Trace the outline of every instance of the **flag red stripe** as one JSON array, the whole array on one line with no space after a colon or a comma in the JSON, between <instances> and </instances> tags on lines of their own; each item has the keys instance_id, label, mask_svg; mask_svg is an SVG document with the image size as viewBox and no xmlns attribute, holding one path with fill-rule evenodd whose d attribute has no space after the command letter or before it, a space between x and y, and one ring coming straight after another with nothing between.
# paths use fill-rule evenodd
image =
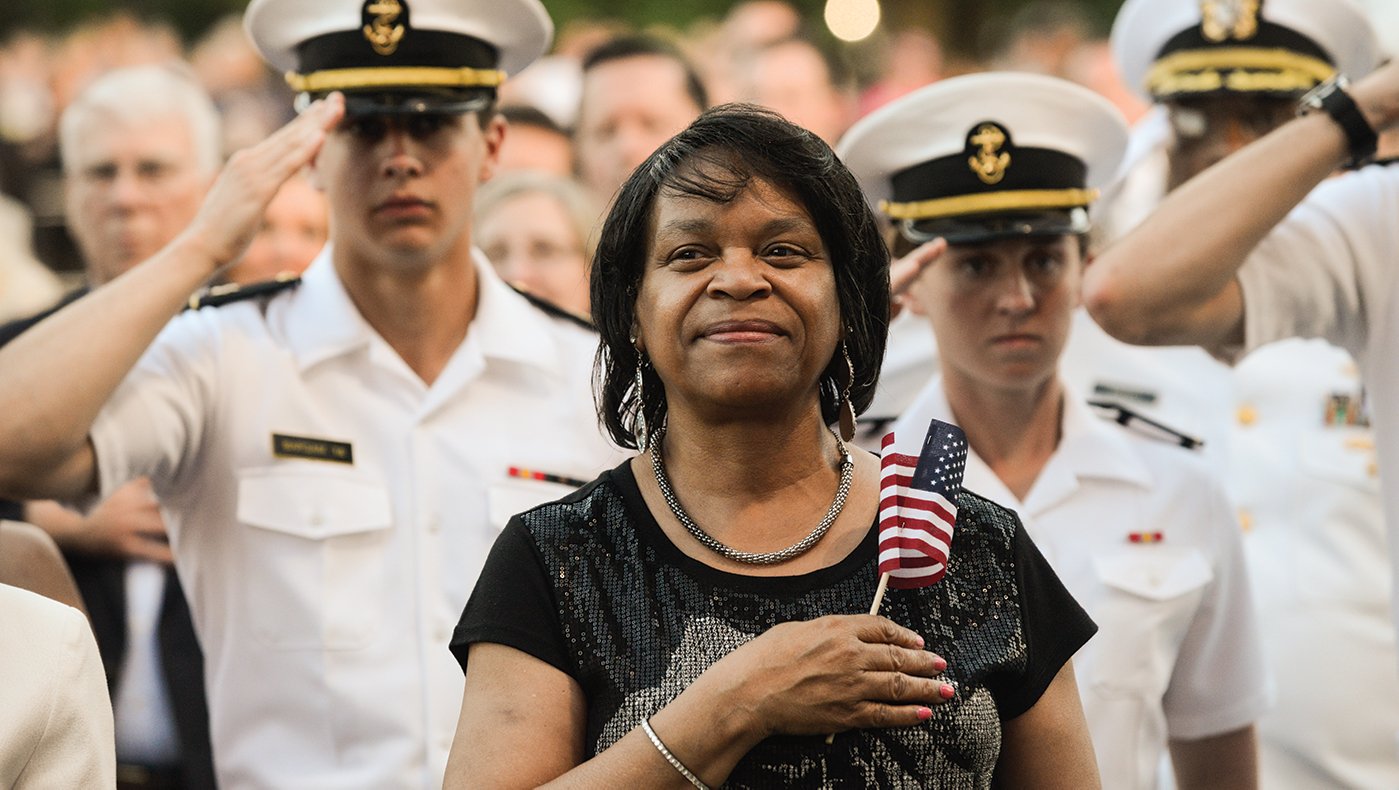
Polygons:
<instances>
[{"instance_id":1,"label":"flag red stripe","mask_svg":"<svg viewBox=\"0 0 1399 790\"><path fill-rule=\"evenodd\" d=\"M880 572L904 569L909 571L920 569L934 568L944 566L946 562L945 558L938 558L920 557L913 560L896 558L892 557L879 564Z\"/></svg>"},{"instance_id":2,"label":"flag red stripe","mask_svg":"<svg viewBox=\"0 0 1399 790\"><path fill-rule=\"evenodd\" d=\"M879 571L890 574L889 588L904 590L927 586L941 579L944 575L957 515L956 500L949 501L939 490L927 490L914 487L913 480L920 462L918 452L923 447L909 442L897 442L893 434L884 436L880 478L879 525ZM958 488L954 485L951 489L954 495ZM914 453L900 452L912 448Z\"/></svg>"},{"instance_id":3,"label":"flag red stripe","mask_svg":"<svg viewBox=\"0 0 1399 790\"><path fill-rule=\"evenodd\" d=\"M911 560L915 558L930 558L945 562L949 546L930 543L925 543L921 545L904 543L893 541L888 541L879 548L879 556L882 562L887 562L896 558L902 558ZM886 556L892 552L897 552L891 556Z\"/></svg>"}]
</instances>

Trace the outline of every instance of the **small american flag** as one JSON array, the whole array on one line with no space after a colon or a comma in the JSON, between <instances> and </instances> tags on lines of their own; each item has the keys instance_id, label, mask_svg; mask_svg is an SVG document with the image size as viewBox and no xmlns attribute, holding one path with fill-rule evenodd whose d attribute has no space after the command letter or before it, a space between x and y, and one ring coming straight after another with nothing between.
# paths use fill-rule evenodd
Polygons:
<instances>
[{"instance_id":1,"label":"small american flag","mask_svg":"<svg viewBox=\"0 0 1399 790\"><path fill-rule=\"evenodd\" d=\"M882 448L878 570L881 575L888 574L888 586L897 589L910 589L932 585L944 575L957 514L957 499L961 489L968 451L965 435L957 426L933 419L917 455L908 451L918 448L890 433L883 438Z\"/></svg>"}]
</instances>

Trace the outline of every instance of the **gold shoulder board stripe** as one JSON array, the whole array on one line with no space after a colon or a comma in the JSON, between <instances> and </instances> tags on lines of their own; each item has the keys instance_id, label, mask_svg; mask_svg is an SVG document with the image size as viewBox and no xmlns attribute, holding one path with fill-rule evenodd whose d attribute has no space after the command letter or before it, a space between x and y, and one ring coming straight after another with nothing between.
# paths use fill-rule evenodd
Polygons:
<instances>
[{"instance_id":1,"label":"gold shoulder board stripe","mask_svg":"<svg viewBox=\"0 0 1399 790\"><path fill-rule=\"evenodd\" d=\"M309 74L288 73L285 80L294 91L319 93L340 90L411 87L498 87L506 78L504 71L489 69L425 67L366 67L317 71Z\"/></svg>"},{"instance_id":2,"label":"gold shoulder board stripe","mask_svg":"<svg viewBox=\"0 0 1399 790\"><path fill-rule=\"evenodd\" d=\"M915 202L899 203L881 200L880 209L893 220L921 220L1000 211L1063 209L1083 207L1095 202L1100 192L1096 189L1064 189L1060 190L1012 190L973 195L966 195Z\"/></svg>"}]
</instances>

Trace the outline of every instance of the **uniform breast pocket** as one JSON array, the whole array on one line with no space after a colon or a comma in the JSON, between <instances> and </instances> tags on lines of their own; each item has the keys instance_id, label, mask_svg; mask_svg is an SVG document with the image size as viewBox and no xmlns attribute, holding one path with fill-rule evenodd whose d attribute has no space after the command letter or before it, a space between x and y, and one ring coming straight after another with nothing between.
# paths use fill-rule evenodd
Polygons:
<instances>
[{"instance_id":1,"label":"uniform breast pocket","mask_svg":"<svg viewBox=\"0 0 1399 790\"><path fill-rule=\"evenodd\" d=\"M387 489L375 479L336 469L272 467L239 471L238 518L242 526L243 595L254 637L271 648L285 650L343 650L361 648L377 637L383 618L392 512Z\"/></svg>"},{"instance_id":2,"label":"uniform breast pocket","mask_svg":"<svg viewBox=\"0 0 1399 790\"><path fill-rule=\"evenodd\" d=\"M490 522L496 533L503 529L511 517L535 507L564 497L576 490L573 486L545 481L524 479L504 479L491 484L488 490L488 505Z\"/></svg>"},{"instance_id":3,"label":"uniform breast pocket","mask_svg":"<svg viewBox=\"0 0 1399 790\"><path fill-rule=\"evenodd\" d=\"M1304 431L1299 442L1299 467L1304 475L1314 479L1353 487L1372 494L1378 494L1379 488L1374 440L1370 432L1362 428L1346 427L1335 427Z\"/></svg>"},{"instance_id":4,"label":"uniform breast pocket","mask_svg":"<svg viewBox=\"0 0 1399 790\"><path fill-rule=\"evenodd\" d=\"M1091 614L1101 630L1091 642L1093 659L1084 669L1088 685L1100 694L1159 700L1166 690L1179 647L1200 604L1205 588L1213 579L1213 570L1199 550L1150 546L1135 550L1094 556L1094 571L1104 588L1100 605Z\"/></svg>"}]
</instances>

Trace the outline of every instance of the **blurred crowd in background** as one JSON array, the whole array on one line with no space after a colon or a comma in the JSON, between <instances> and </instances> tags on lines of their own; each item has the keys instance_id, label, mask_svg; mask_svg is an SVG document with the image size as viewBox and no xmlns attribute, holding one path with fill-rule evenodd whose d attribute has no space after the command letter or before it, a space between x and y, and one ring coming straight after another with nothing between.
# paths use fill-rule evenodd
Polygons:
<instances>
[{"instance_id":1,"label":"blurred crowd in background","mask_svg":"<svg viewBox=\"0 0 1399 790\"><path fill-rule=\"evenodd\" d=\"M842 37L830 20L782 0L716 0L717 13L680 25L639 27L613 19L564 17L548 54L499 88L499 106L510 126L491 179L474 195L471 239L505 280L583 318L590 310L587 282L601 218L627 174L708 107L740 101L769 107L833 145L862 117L920 88L959 75L990 70L1048 74L1085 86L1110 100L1130 122L1165 117L1118 75L1102 17L1109 0L1030 0L1001 15L999 3L967 4L965 11L929 0L927 27L892 18L855 42ZM208 173L188 168L188 189L158 188L160 161L151 131L59 124L64 112L83 120L81 94L100 76L123 66L167 66L206 91L219 115L223 156L262 142L294 115L294 95L282 75L266 67L235 13L191 38L169 20L110 10L63 31L12 30L0 43L0 324L44 310L85 283L96 288L167 244L197 210ZM288 181L268 208L251 248L214 288L295 277L319 254L331 233L325 198L310 175ZM1337 645L1388 671L1393 650L1385 611L1367 605L1386 601L1389 581L1381 572L1366 573L1339 549L1332 564L1358 580L1347 610L1363 614L1376 645ZM1360 494L1336 483L1337 501L1364 505L1369 531L1349 543L1373 563L1380 563L1377 467L1369 435L1352 436L1342 457L1362 459ZM1253 392L1217 398L1200 412L1260 434L1256 403L1302 389L1268 379ZM936 364L927 327L909 319L902 329L921 339L900 358L897 325L880 387L904 370L919 390ZM1330 392L1325 427L1360 430L1364 402L1353 362L1324 364L1343 371L1342 398ZM1370 726L1357 714L1351 728L1372 730L1355 751L1383 757L1383 770L1393 771L1393 725ZM1387 51L1399 54L1399 1L1366 0ZM1391 694L1358 672L1332 681L1327 696L1355 698L1335 690L1348 680L1375 693L1377 712ZM1293 118L1292 98L1276 103L1264 126ZM1275 419L1267 424L1285 440L1302 434L1295 425ZM107 158L89 167L74 150L99 148ZM1278 716L1274 727L1300 739L1313 736ZM111 149L123 148L133 172L119 172ZM147 484L138 480L136 494L158 518ZM103 265L98 253L121 246L119 265ZM129 221L113 232L99 215L125 214ZM1275 600L1273 611L1293 622L1304 618ZM1253 529L1251 512L1241 505L1237 516L1245 533ZM1199 381L1177 376L1172 385L1204 391ZM1390 158L1399 148L1392 135L1379 149ZM133 112L148 122L146 103L132 99ZM1293 587L1292 579L1263 577L1278 589ZM125 747L118 699L118 757ZM153 608L166 606L161 587L154 587ZM1273 628L1287 655L1286 629ZM1337 448L1346 435L1337 430L1328 437ZM80 251L72 229L87 230ZM902 405L873 415L892 418ZM1261 485L1259 499L1277 499ZM78 518L50 508L48 516ZM87 204L74 193L90 190Z\"/></svg>"},{"instance_id":2,"label":"blurred crowd in background","mask_svg":"<svg viewBox=\"0 0 1399 790\"><path fill-rule=\"evenodd\" d=\"M513 122L514 149L506 152L505 169L532 169L565 179L583 176L584 194L553 200L567 216L597 215L608 196L588 187L574 156L575 139L582 144L578 113L584 59L600 44L627 32L642 32L674 44L694 64L710 105L733 101L756 102L773 108L833 143L856 119L893 99L945 77L991 68L1024 70L1061 76L1099 90L1134 120L1146 107L1117 80L1105 40L1081 3L1039 1L985 27L995 33L980 36L984 57L968 58L924 29L879 30L857 45L840 42L821 23L780 0L750 0L684 27L633 31L616 21L573 21L559 29L552 54L506 84L500 102ZM183 61L214 100L223 118L225 154L253 144L289 119L292 95L281 78L262 63L233 15L221 21L187 43L172 25L124 11L94 18L63 34L15 31L0 46L0 221L4 260L0 272L11 272L8 287L0 288L0 319L26 314L51 303L61 291L81 278L82 262L65 228L62 169L58 159L57 120L73 97L96 76L115 67ZM283 234L288 255L307 263L324 238L324 211L314 190L299 186L272 213L297 227L268 230ZM589 222L563 223L579 232L559 241L581 260L587 253ZM646 150L681 128L694 116L687 108L679 120L653 119L660 135ZM503 243L480 242L500 267L509 266ZM506 182L499 192L534 192ZM497 205L519 209L518 201L496 200ZM553 184L549 189L568 193L570 186ZM637 162L623 155L626 170ZM565 305L582 313L585 304Z\"/></svg>"},{"instance_id":3,"label":"blurred crowd in background","mask_svg":"<svg viewBox=\"0 0 1399 790\"><path fill-rule=\"evenodd\" d=\"M978 29L964 32L976 42L942 40L922 27L880 28L857 43L839 42L823 23L781 0L748 0L683 27L651 27L641 32L672 42L691 60L711 105L746 100L771 107L832 142L859 117L900 96L945 77L989 69L1030 71L1068 78L1106 95L1133 122L1148 108L1116 75L1101 24L1086 3L1069 0L1036 0L1003 17L974 14ZM183 61L211 96L222 115L226 154L255 143L290 118L291 94L280 76L267 69L242 31L238 14L229 15L189 42L169 23L123 11L96 16L64 33L12 32L0 45L0 245L8 286L0 289L0 319L26 314L46 305L81 277L82 263L66 230L56 122L71 99L96 76L115 67ZM626 22L575 20L559 29L552 54L509 82L502 91L502 106L512 109L518 161L507 152L506 168L542 169L569 179L578 172L574 154L584 59L599 45L629 30ZM299 205L298 228L278 230L297 248L287 254L308 256L324 238L324 213L313 190L299 189L279 205L279 217ZM1399 5L1372 0L1369 5L1392 50L1399 35ZM571 240L577 254L587 253L587 238ZM608 195L589 195L588 200L605 202ZM684 126L677 122L659 140Z\"/></svg>"}]
</instances>

